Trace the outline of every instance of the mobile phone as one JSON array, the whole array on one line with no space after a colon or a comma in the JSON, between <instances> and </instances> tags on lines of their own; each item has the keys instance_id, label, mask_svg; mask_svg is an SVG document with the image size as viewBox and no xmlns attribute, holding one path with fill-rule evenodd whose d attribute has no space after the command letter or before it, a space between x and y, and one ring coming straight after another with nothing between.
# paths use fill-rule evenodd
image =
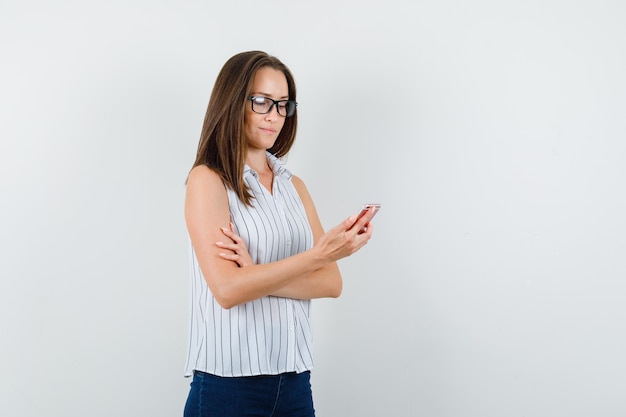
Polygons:
<instances>
[{"instance_id":1,"label":"mobile phone","mask_svg":"<svg viewBox=\"0 0 626 417\"><path fill-rule=\"evenodd\" d=\"M356 220L355 219L355 223L371 209L373 209L373 215L375 216L378 211L379 211L381 207L381 203L370 203L364 205ZM363 227L359 232L359 233L363 233L366 229L366 227Z\"/></svg>"}]
</instances>

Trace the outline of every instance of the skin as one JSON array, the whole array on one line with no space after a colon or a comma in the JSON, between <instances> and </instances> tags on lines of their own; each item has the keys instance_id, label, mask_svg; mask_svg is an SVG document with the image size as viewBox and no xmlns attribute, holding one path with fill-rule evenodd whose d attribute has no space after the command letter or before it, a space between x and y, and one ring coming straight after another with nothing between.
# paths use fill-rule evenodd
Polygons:
<instances>
[{"instance_id":1,"label":"skin","mask_svg":"<svg viewBox=\"0 0 626 417\"><path fill-rule=\"evenodd\" d=\"M374 214L372 210L358 220L356 213L325 233L323 229L312 200L302 180L294 175L292 181L304 205L314 238L314 246L309 250L269 264L253 264L242 239L233 232L230 216L226 189L218 174L205 166L197 166L191 172L188 179L185 203L185 217L188 230L203 274L212 293L220 305L225 309L269 295L299 299L308 299L340 296L342 288L342 279L336 261L353 254L366 244L371 237L373 228L369 223ZM263 115L252 112L251 106L247 106L244 118L245 134L249 144L245 162L258 173L262 185L272 192L273 173L267 163L265 151L272 146L284 124L284 118L273 108L270 113ZM254 77L251 95L260 95L277 100L289 98L286 79L282 72L269 68L260 68ZM366 226L364 233L358 232Z\"/></svg>"}]
</instances>

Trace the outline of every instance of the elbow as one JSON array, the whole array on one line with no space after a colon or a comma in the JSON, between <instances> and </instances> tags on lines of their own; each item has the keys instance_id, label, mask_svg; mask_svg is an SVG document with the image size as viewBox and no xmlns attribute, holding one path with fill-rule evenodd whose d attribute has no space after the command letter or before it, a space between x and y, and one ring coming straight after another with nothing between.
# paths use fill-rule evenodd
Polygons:
<instances>
[{"instance_id":1,"label":"elbow","mask_svg":"<svg viewBox=\"0 0 626 417\"><path fill-rule=\"evenodd\" d=\"M223 309L228 310L237 305L237 303L235 303L229 300L223 298L217 297L215 297L215 298L218 303Z\"/></svg>"},{"instance_id":2,"label":"elbow","mask_svg":"<svg viewBox=\"0 0 626 417\"><path fill-rule=\"evenodd\" d=\"M339 298L343 289L343 281L341 278L341 274L337 273L330 276L326 282L324 287L324 297L333 298Z\"/></svg>"},{"instance_id":3,"label":"elbow","mask_svg":"<svg viewBox=\"0 0 626 417\"><path fill-rule=\"evenodd\" d=\"M342 293L342 283L340 279L339 282L332 286L332 288L330 288L329 295L330 298L339 298Z\"/></svg>"},{"instance_id":4,"label":"elbow","mask_svg":"<svg viewBox=\"0 0 626 417\"><path fill-rule=\"evenodd\" d=\"M217 302L222 308L227 310L232 308L237 305L241 304L241 300L236 297L234 292L222 287L211 291L214 297Z\"/></svg>"},{"instance_id":5,"label":"elbow","mask_svg":"<svg viewBox=\"0 0 626 417\"><path fill-rule=\"evenodd\" d=\"M338 298L342 294L343 286L343 279L341 273L338 268L337 264L335 262L334 266L334 270L331 276L329 289L330 291L329 297L334 298Z\"/></svg>"}]
</instances>

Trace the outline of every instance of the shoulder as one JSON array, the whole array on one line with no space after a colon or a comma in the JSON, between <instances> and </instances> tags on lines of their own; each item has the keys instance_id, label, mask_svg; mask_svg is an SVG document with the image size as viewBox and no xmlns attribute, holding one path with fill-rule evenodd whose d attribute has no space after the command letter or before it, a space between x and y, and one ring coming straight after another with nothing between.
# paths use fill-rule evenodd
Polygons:
<instances>
[{"instance_id":1,"label":"shoulder","mask_svg":"<svg viewBox=\"0 0 626 417\"><path fill-rule=\"evenodd\" d=\"M187 190L192 191L197 189L206 190L224 190L225 187L221 178L217 172L204 165L198 165L191 170L187 179Z\"/></svg>"},{"instance_id":2,"label":"shoulder","mask_svg":"<svg viewBox=\"0 0 626 417\"><path fill-rule=\"evenodd\" d=\"M228 197L226 189L219 174L206 166L198 166L193 168L188 177L185 201L185 216L188 222L188 226L191 232L199 224L202 230L206 230L206 222L215 220L221 225L226 224L229 217L229 212ZM214 227L217 231L217 226L213 225Z\"/></svg>"},{"instance_id":3,"label":"shoulder","mask_svg":"<svg viewBox=\"0 0 626 417\"><path fill-rule=\"evenodd\" d=\"M292 183L300 195L303 191L306 192L307 190L303 180L299 177L295 175L292 175L291 178Z\"/></svg>"},{"instance_id":4,"label":"shoulder","mask_svg":"<svg viewBox=\"0 0 626 417\"><path fill-rule=\"evenodd\" d=\"M188 176L188 183L196 182L211 181L219 181L221 184L221 179L218 173L205 165L198 165L191 170Z\"/></svg>"},{"instance_id":5,"label":"shoulder","mask_svg":"<svg viewBox=\"0 0 626 417\"><path fill-rule=\"evenodd\" d=\"M291 175L291 180L293 185L301 199L306 205L310 202L312 203L312 199L304 182L301 178L295 175Z\"/></svg>"},{"instance_id":6,"label":"shoulder","mask_svg":"<svg viewBox=\"0 0 626 417\"><path fill-rule=\"evenodd\" d=\"M311 227L316 240L324 233L314 202L305 185L302 179L292 174L291 180L302 202L307 215L308 220Z\"/></svg>"},{"instance_id":7,"label":"shoulder","mask_svg":"<svg viewBox=\"0 0 626 417\"><path fill-rule=\"evenodd\" d=\"M226 188L219 174L215 171L204 165L199 165L192 169L187 179L187 190L186 188L187 199L199 200L205 200L209 199L213 201L227 199L227 195Z\"/></svg>"},{"instance_id":8,"label":"shoulder","mask_svg":"<svg viewBox=\"0 0 626 417\"><path fill-rule=\"evenodd\" d=\"M303 180L299 177L295 175L291 175L291 179L295 187L296 186L304 186L304 184Z\"/></svg>"}]
</instances>

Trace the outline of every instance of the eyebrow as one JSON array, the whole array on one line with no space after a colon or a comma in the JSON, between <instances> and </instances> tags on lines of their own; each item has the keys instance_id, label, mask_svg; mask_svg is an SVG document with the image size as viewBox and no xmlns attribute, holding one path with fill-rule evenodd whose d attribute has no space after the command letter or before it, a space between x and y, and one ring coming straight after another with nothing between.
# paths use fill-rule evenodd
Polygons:
<instances>
[{"instance_id":1,"label":"eyebrow","mask_svg":"<svg viewBox=\"0 0 626 417\"><path fill-rule=\"evenodd\" d=\"M251 95L259 95L271 98L272 95L267 93L261 92L252 92ZM288 95L286 96L279 97L280 100L285 100L289 99L289 97Z\"/></svg>"}]
</instances>

